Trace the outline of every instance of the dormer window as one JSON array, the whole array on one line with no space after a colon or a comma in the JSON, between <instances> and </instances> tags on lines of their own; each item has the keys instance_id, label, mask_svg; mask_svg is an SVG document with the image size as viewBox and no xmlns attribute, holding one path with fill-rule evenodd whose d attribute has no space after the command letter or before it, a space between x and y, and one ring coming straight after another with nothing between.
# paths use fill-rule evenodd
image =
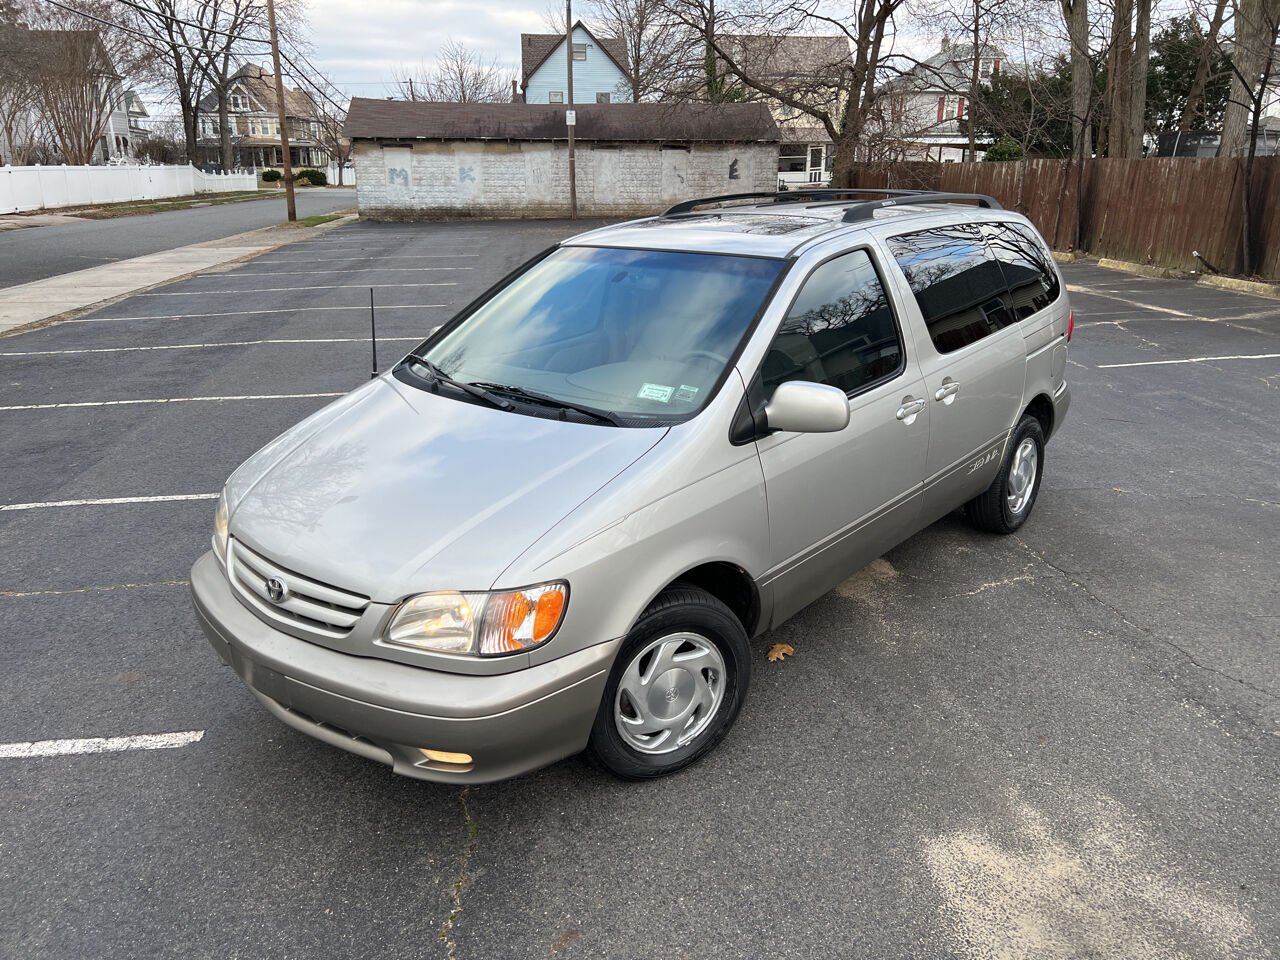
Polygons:
<instances>
[{"instance_id":1,"label":"dormer window","mask_svg":"<svg viewBox=\"0 0 1280 960\"><path fill-rule=\"evenodd\" d=\"M229 108L233 111L247 111L249 108L248 98L241 94L232 94L229 99Z\"/></svg>"},{"instance_id":2,"label":"dormer window","mask_svg":"<svg viewBox=\"0 0 1280 960\"><path fill-rule=\"evenodd\" d=\"M985 58L980 61L980 76L984 78L989 78L999 73L999 60Z\"/></svg>"}]
</instances>

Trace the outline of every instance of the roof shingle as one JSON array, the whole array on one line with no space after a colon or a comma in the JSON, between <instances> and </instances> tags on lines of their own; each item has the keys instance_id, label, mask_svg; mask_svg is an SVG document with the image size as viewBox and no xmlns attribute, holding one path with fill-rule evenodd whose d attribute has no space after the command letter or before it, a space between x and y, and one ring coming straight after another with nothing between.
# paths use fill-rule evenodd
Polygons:
<instances>
[{"instance_id":1,"label":"roof shingle","mask_svg":"<svg viewBox=\"0 0 1280 960\"><path fill-rule=\"evenodd\" d=\"M347 116L344 135L353 139L389 139L553 141L567 139L564 105L509 103L453 103L352 98ZM778 142L779 130L767 106L761 103L706 104L673 102L576 106L576 136L579 140L661 142Z\"/></svg>"}]
</instances>

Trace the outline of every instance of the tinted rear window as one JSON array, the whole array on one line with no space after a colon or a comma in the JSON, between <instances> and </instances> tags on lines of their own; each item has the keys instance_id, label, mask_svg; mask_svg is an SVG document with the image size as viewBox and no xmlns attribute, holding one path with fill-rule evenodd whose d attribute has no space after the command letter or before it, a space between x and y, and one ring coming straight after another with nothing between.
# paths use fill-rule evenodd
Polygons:
<instances>
[{"instance_id":1,"label":"tinted rear window","mask_svg":"<svg viewBox=\"0 0 1280 960\"><path fill-rule=\"evenodd\" d=\"M935 346L940 353L947 353L971 344L1017 321L1010 307L1006 282L1000 266L988 249L978 228L968 224L953 224L890 238L888 243L911 288Z\"/></svg>"},{"instance_id":2,"label":"tinted rear window","mask_svg":"<svg viewBox=\"0 0 1280 960\"><path fill-rule=\"evenodd\" d=\"M999 262L1010 293L1011 308L1018 320L1027 318L1052 304L1060 295L1060 286L1055 268L1043 246L1031 230L1019 224L1005 223L984 224L990 249Z\"/></svg>"}]
</instances>

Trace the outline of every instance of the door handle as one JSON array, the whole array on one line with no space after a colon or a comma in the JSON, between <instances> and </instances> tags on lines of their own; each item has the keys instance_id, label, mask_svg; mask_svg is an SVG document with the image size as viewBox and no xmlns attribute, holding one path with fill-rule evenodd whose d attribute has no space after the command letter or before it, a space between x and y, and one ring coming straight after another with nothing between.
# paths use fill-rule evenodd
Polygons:
<instances>
[{"instance_id":1,"label":"door handle","mask_svg":"<svg viewBox=\"0 0 1280 960\"><path fill-rule=\"evenodd\" d=\"M896 418L910 426L926 405L927 400L914 398L909 395L904 397L902 403L896 412Z\"/></svg>"},{"instance_id":2,"label":"door handle","mask_svg":"<svg viewBox=\"0 0 1280 960\"><path fill-rule=\"evenodd\" d=\"M945 377L939 389L934 393L934 399L948 405L952 403L960 388L960 384L956 381L949 377Z\"/></svg>"}]
</instances>

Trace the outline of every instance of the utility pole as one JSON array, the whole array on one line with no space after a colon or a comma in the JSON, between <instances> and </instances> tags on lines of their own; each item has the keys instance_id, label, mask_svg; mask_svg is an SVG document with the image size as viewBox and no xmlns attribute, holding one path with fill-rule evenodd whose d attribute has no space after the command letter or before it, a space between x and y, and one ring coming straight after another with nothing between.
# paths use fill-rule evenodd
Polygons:
<instances>
[{"instance_id":1,"label":"utility pole","mask_svg":"<svg viewBox=\"0 0 1280 960\"><path fill-rule=\"evenodd\" d=\"M414 81L412 77L408 77L408 81L409 97L410 101L416 101L416 97L414 89Z\"/></svg>"},{"instance_id":2,"label":"utility pole","mask_svg":"<svg viewBox=\"0 0 1280 960\"><path fill-rule=\"evenodd\" d=\"M274 70L283 166L283 179L285 187L287 203L287 220L292 223L297 220L293 175L290 154L290 148L287 125L287 113L279 50L278 38L273 0L266 0L269 26L269 34Z\"/></svg>"},{"instance_id":3,"label":"utility pole","mask_svg":"<svg viewBox=\"0 0 1280 960\"><path fill-rule=\"evenodd\" d=\"M565 37L567 64L567 109L566 119L568 134L568 152L570 211L571 220L577 218L576 183L575 133L576 117L573 86L573 44L572 40L573 26L571 6L571 0L566 0L566 30Z\"/></svg>"}]
</instances>

